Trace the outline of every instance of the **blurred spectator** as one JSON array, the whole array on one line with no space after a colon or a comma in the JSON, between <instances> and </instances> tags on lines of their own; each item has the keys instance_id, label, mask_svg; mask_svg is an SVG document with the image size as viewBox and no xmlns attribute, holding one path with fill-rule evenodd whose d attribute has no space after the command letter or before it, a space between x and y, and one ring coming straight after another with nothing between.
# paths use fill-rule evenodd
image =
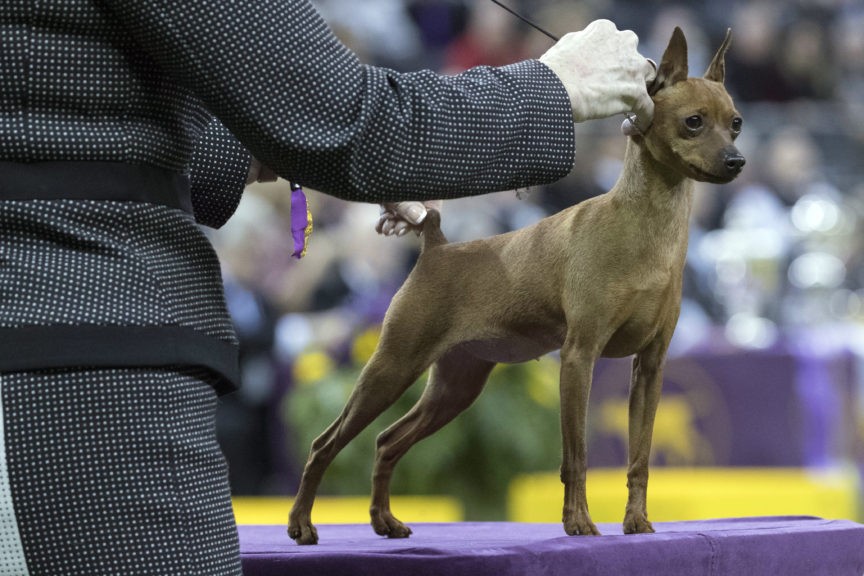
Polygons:
<instances>
[{"instance_id":1,"label":"blurred spectator","mask_svg":"<svg viewBox=\"0 0 864 576\"><path fill-rule=\"evenodd\" d=\"M415 24L418 29L426 58L425 67L440 69L443 56L449 46L465 31L470 12L468 4L465 0L407 0L407 9Z\"/></svg>"},{"instance_id":2,"label":"blurred spectator","mask_svg":"<svg viewBox=\"0 0 864 576\"><path fill-rule=\"evenodd\" d=\"M861 32L864 28L864 5L858 2L851 2L836 13L827 32L833 43L833 53L836 59L837 73L837 85L835 93L840 103L849 109L848 118L854 123L859 139L864 135L864 36Z\"/></svg>"},{"instance_id":3,"label":"blurred spectator","mask_svg":"<svg viewBox=\"0 0 864 576\"><path fill-rule=\"evenodd\" d=\"M726 58L727 81L734 97L741 102L761 101L782 102L794 99L796 91L781 71L781 55L779 51L782 30L788 25L792 14L787 3L761 1L737 5L732 11L733 44Z\"/></svg>"},{"instance_id":4,"label":"blurred spectator","mask_svg":"<svg viewBox=\"0 0 864 576\"><path fill-rule=\"evenodd\" d=\"M240 494L272 493L280 491L279 481L274 478L271 445L274 436L272 428L274 422L272 406L278 397L276 393L276 364L272 355L276 317L267 301L255 292L241 285L230 277L225 277L226 300L240 343L240 363L244 384L239 391L222 399L217 414L217 437L229 463L229 481L233 493Z\"/></svg>"},{"instance_id":5,"label":"blurred spectator","mask_svg":"<svg viewBox=\"0 0 864 576\"><path fill-rule=\"evenodd\" d=\"M317 0L315 4L342 40L360 56L368 61L373 61L380 65L400 69L410 68L419 63L423 53L423 45L403 0L352 0L349 4L343 0Z\"/></svg>"},{"instance_id":6,"label":"blurred spectator","mask_svg":"<svg viewBox=\"0 0 864 576\"><path fill-rule=\"evenodd\" d=\"M492 2L474 3L466 30L454 40L445 52L443 72L456 73L478 65L503 66L523 59L526 55L525 35L519 20Z\"/></svg>"}]
</instances>

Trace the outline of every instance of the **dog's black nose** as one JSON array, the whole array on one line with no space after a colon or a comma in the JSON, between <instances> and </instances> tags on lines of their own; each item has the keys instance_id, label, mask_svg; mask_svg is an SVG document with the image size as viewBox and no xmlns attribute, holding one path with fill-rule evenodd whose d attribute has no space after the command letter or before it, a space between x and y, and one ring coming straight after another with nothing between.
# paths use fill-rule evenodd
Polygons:
<instances>
[{"instance_id":1,"label":"dog's black nose","mask_svg":"<svg viewBox=\"0 0 864 576\"><path fill-rule=\"evenodd\" d=\"M730 173L736 173L740 172L746 163L746 159L740 154L731 154L727 156L725 162L725 166Z\"/></svg>"}]
</instances>

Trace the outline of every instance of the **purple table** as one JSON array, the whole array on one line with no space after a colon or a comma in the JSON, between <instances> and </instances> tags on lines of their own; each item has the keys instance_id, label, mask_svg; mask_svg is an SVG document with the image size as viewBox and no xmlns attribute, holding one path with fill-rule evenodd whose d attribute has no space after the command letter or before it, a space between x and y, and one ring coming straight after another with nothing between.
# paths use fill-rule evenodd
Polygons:
<instances>
[{"instance_id":1,"label":"purple table","mask_svg":"<svg viewBox=\"0 0 864 576\"><path fill-rule=\"evenodd\" d=\"M620 525L599 525L605 537L565 537L560 525L493 522L413 525L414 535L406 540L390 540L376 536L368 525L318 525L320 544L316 546L298 546L286 536L285 526L239 526L244 575L249 576L303 576L308 575L349 576L508 576L555 575L580 576L619 575L660 576L738 575L757 576L862 576L864 572L864 525L844 520L826 520L810 517L769 517L685 522L655 523L656 535L622 536Z\"/></svg>"}]
</instances>

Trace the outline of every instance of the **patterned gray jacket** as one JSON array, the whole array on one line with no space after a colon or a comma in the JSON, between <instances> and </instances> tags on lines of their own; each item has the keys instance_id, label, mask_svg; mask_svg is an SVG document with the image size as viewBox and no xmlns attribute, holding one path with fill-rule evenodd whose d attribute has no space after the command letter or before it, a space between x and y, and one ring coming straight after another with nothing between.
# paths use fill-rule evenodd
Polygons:
<instances>
[{"instance_id":1,"label":"patterned gray jacket","mask_svg":"<svg viewBox=\"0 0 864 576\"><path fill-rule=\"evenodd\" d=\"M426 71L405 74L363 64L337 40L308 0L5 0L0 8L0 269L0 372L69 366L198 365L212 369L216 390L227 391L237 385L236 341L224 302L218 261L193 216L176 202L125 201L87 194L90 183L64 177L70 164L90 170L92 181L111 186L111 165L142 167L188 187L191 163L192 202L198 221L218 225L236 206L252 153L282 176L347 200L374 202L455 197L546 183L564 176L572 167L574 147L570 107L564 87L546 66L531 60L500 68L481 67L450 77ZM28 195L32 179L51 193Z\"/></svg>"}]
</instances>

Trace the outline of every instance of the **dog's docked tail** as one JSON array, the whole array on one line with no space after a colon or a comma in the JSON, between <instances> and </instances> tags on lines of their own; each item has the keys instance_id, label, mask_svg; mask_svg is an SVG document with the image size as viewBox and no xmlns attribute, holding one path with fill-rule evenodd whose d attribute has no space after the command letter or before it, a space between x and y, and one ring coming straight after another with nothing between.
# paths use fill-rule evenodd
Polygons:
<instances>
[{"instance_id":1,"label":"dog's docked tail","mask_svg":"<svg viewBox=\"0 0 864 576\"><path fill-rule=\"evenodd\" d=\"M441 220L441 216L439 210L429 209L423 224L422 235L423 239L421 247L421 253L433 247L447 243L448 241L441 230L440 226Z\"/></svg>"}]
</instances>

